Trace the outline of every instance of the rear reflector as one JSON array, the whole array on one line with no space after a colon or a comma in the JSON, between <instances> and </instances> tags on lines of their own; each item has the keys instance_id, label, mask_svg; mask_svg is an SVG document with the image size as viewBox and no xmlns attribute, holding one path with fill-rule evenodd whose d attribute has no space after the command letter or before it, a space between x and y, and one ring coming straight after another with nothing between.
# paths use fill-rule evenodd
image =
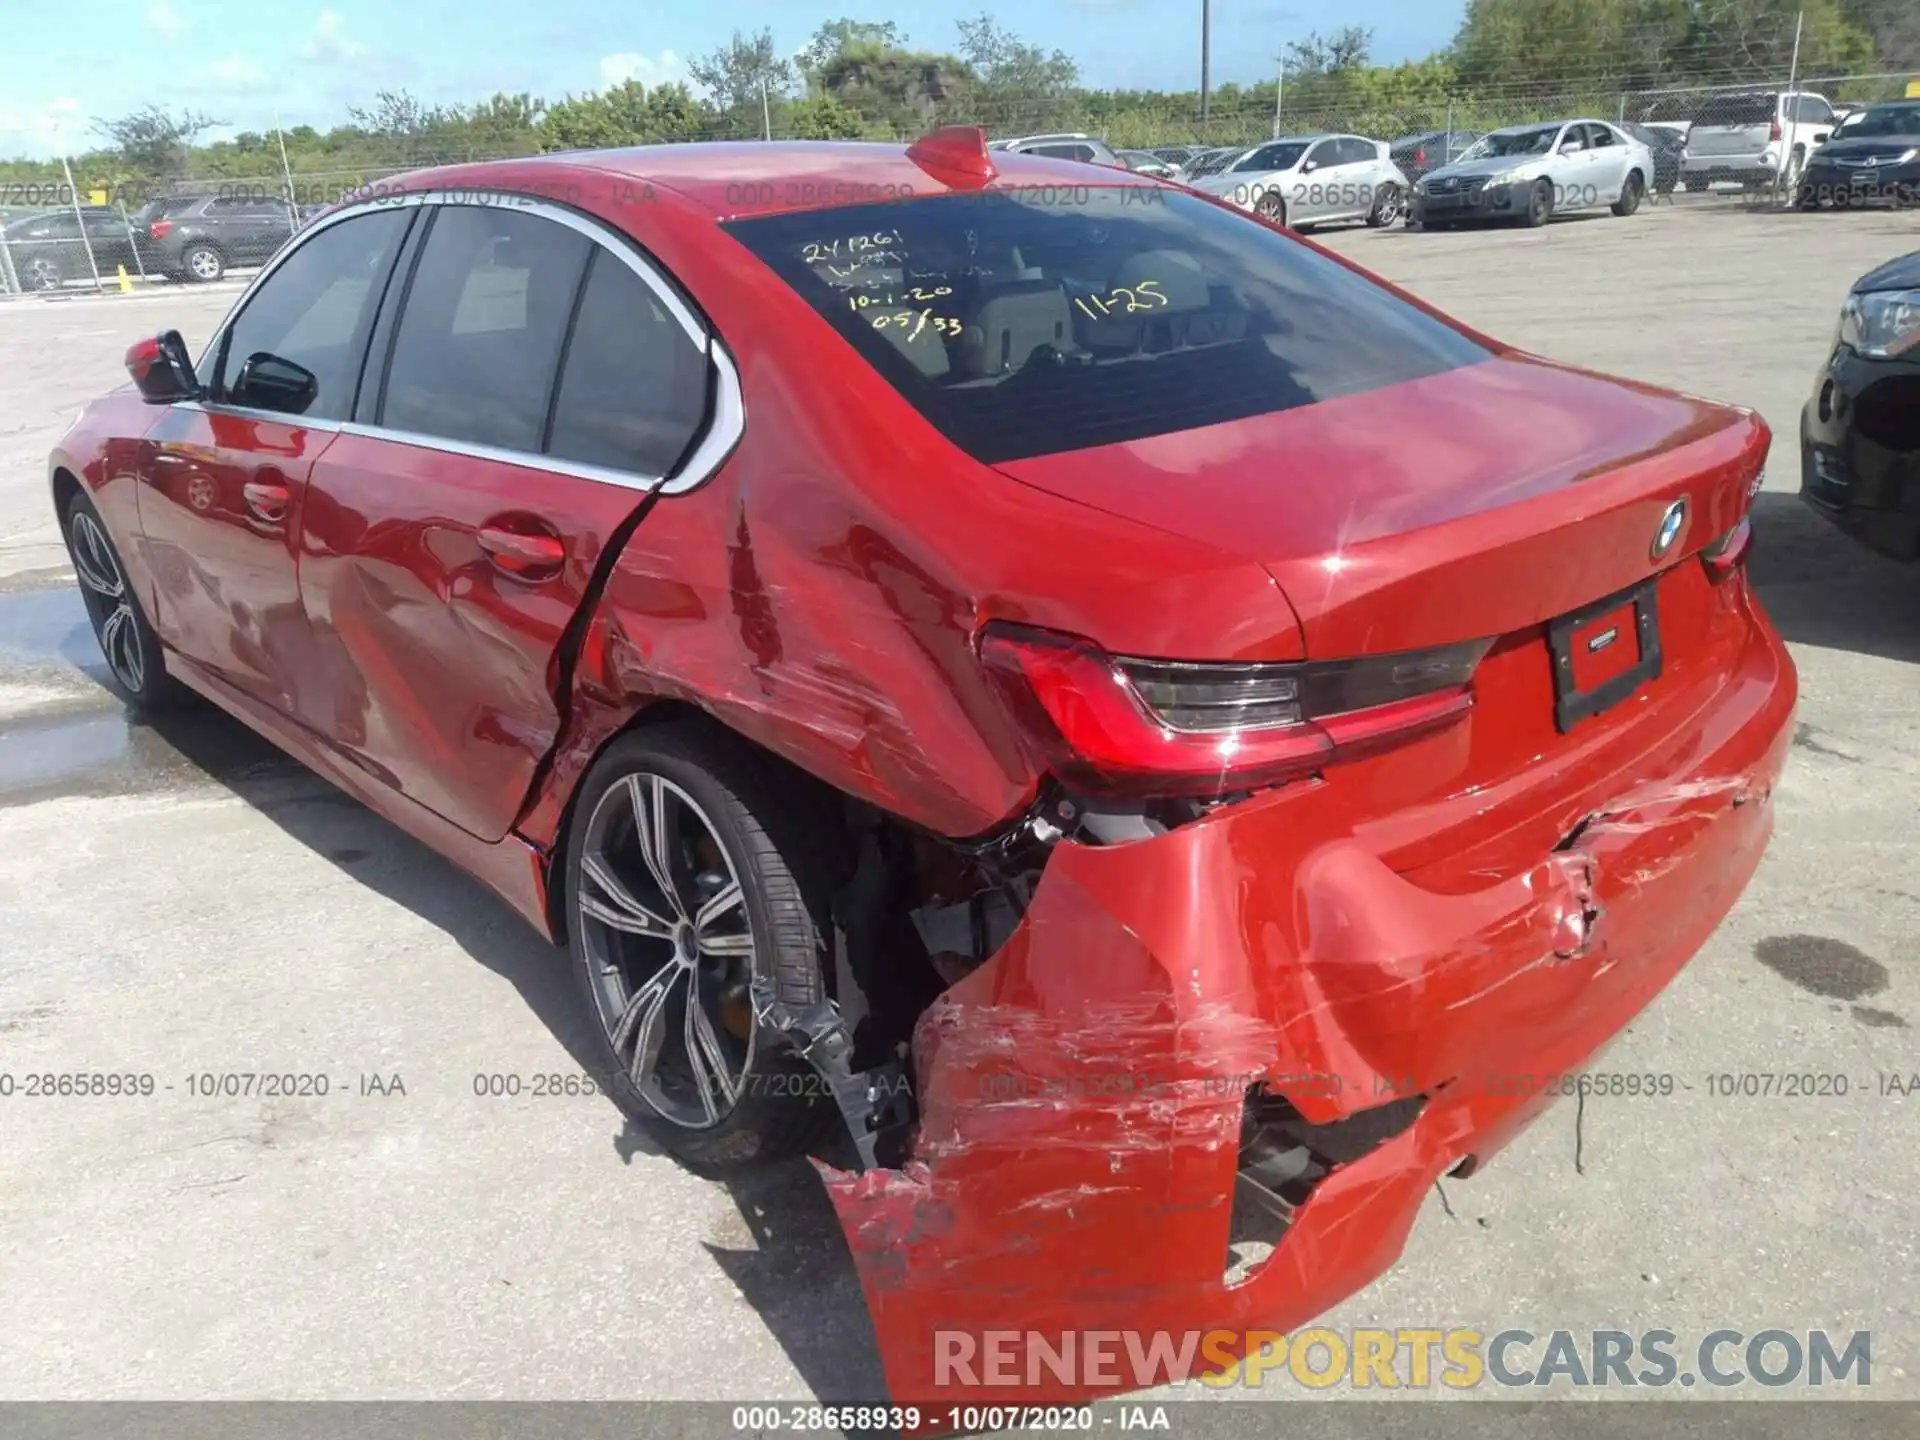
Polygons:
<instances>
[{"instance_id":1,"label":"rear reflector","mask_svg":"<svg viewBox=\"0 0 1920 1440\"><path fill-rule=\"evenodd\" d=\"M1457 718L1472 706L1471 678L1491 640L1342 661L1294 663L1199 663L1113 657L1088 640L1027 627L995 623L981 634L980 657L1045 765L1070 786L1106 794L1212 797L1269 784L1382 745L1400 742Z\"/></svg>"}]
</instances>

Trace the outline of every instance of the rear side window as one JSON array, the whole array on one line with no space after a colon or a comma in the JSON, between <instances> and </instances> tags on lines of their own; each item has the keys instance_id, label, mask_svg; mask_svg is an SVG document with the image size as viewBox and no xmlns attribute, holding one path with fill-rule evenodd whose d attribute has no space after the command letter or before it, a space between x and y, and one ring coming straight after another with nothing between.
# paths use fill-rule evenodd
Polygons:
<instances>
[{"instance_id":1,"label":"rear side window","mask_svg":"<svg viewBox=\"0 0 1920 1440\"><path fill-rule=\"evenodd\" d=\"M1342 265L1244 216L1178 191L1141 186L1100 186L1055 200L983 192L743 219L727 226L956 445L988 463L1145 438L1308 405L1457 368L1489 357L1487 349Z\"/></svg>"},{"instance_id":2,"label":"rear side window","mask_svg":"<svg viewBox=\"0 0 1920 1440\"><path fill-rule=\"evenodd\" d=\"M705 354L634 271L606 250L595 250L554 406L549 453L558 458L659 477L671 472L704 422L709 368Z\"/></svg>"},{"instance_id":3,"label":"rear side window","mask_svg":"<svg viewBox=\"0 0 1920 1440\"><path fill-rule=\"evenodd\" d=\"M532 452L540 449L560 351L593 244L583 235L548 219L507 208L450 205L438 208L419 256L393 344L379 423L385 427L467 443Z\"/></svg>"},{"instance_id":4,"label":"rear side window","mask_svg":"<svg viewBox=\"0 0 1920 1440\"><path fill-rule=\"evenodd\" d=\"M1066 159L1087 162L1095 160L1094 152L1090 146L1083 144L1045 144L1029 147L1028 153L1045 157Z\"/></svg>"},{"instance_id":5,"label":"rear side window","mask_svg":"<svg viewBox=\"0 0 1920 1440\"><path fill-rule=\"evenodd\" d=\"M1372 142L1352 136L1337 141L1338 164L1359 164L1370 163L1376 159L1376 152Z\"/></svg>"},{"instance_id":6,"label":"rear side window","mask_svg":"<svg viewBox=\"0 0 1920 1440\"><path fill-rule=\"evenodd\" d=\"M386 275L409 218L404 211L390 210L339 221L314 234L266 278L227 330L217 367L215 393L228 404L285 410L278 391L271 401L249 393L243 382L248 361L263 353L311 370L318 382L311 399L298 413L311 418L345 419L351 410L367 333L378 297L374 285Z\"/></svg>"}]
</instances>

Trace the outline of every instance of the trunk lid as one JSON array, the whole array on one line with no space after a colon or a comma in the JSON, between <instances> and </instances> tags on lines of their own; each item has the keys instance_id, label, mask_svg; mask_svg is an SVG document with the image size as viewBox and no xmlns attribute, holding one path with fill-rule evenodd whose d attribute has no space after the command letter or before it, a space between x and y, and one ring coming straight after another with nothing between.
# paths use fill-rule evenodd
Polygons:
<instances>
[{"instance_id":1,"label":"trunk lid","mask_svg":"<svg viewBox=\"0 0 1920 1440\"><path fill-rule=\"evenodd\" d=\"M1023 483L1257 560L1276 578L1300 619L1308 658L1333 659L1514 634L1645 580L1730 529L1741 517L1770 440L1764 423L1750 413L1509 353L1440 374L1299 408L1127 443L1002 463L998 468ZM1676 544L1655 558L1654 539L1670 506L1684 498L1688 516Z\"/></svg>"}]
</instances>

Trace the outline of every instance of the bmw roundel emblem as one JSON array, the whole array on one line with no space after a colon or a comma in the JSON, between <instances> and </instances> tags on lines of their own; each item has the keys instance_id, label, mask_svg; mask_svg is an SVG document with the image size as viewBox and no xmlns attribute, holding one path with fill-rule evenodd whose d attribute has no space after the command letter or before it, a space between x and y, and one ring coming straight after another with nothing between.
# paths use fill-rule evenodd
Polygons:
<instances>
[{"instance_id":1,"label":"bmw roundel emblem","mask_svg":"<svg viewBox=\"0 0 1920 1440\"><path fill-rule=\"evenodd\" d=\"M1688 516L1688 502L1683 498L1674 502L1665 512L1658 526L1650 548L1650 559L1659 561L1672 550L1685 530Z\"/></svg>"}]
</instances>

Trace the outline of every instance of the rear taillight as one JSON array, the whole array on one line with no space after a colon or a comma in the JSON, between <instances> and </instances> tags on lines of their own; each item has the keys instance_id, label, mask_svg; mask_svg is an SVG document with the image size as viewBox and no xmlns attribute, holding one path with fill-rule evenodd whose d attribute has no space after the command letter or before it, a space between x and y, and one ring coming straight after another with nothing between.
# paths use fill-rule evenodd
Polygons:
<instances>
[{"instance_id":1,"label":"rear taillight","mask_svg":"<svg viewBox=\"0 0 1920 1440\"><path fill-rule=\"evenodd\" d=\"M980 657L1048 769L1070 786L1107 795L1212 797L1266 785L1419 734L1456 719L1472 706L1471 679L1491 640L1342 661L1291 663L1196 663L1114 657L1087 640L1022 626L993 624L981 635Z\"/></svg>"},{"instance_id":2,"label":"rear taillight","mask_svg":"<svg viewBox=\"0 0 1920 1440\"><path fill-rule=\"evenodd\" d=\"M174 226L174 222L164 219L151 222L148 228L148 236L150 240L158 241L164 239Z\"/></svg>"},{"instance_id":3,"label":"rear taillight","mask_svg":"<svg viewBox=\"0 0 1920 1440\"><path fill-rule=\"evenodd\" d=\"M1742 518L1734 527L1702 548L1701 557L1710 574L1717 580L1735 572L1748 557L1752 549L1753 535L1750 518Z\"/></svg>"},{"instance_id":4,"label":"rear taillight","mask_svg":"<svg viewBox=\"0 0 1920 1440\"><path fill-rule=\"evenodd\" d=\"M1420 167L1426 165L1426 153L1423 147L1414 153L1413 162L1416 167Z\"/></svg>"},{"instance_id":5,"label":"rear taillight","mask_svg":"<svg viewBox=\"0 0 1920 1440\"><path fill-rule=\"evenodd\" d=\"M1769 138L1771 142L1779 142L1782 138L1782 127L1778 117L1771 122Z\"/></svg>"}]
</instances>

